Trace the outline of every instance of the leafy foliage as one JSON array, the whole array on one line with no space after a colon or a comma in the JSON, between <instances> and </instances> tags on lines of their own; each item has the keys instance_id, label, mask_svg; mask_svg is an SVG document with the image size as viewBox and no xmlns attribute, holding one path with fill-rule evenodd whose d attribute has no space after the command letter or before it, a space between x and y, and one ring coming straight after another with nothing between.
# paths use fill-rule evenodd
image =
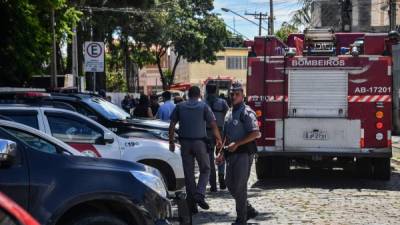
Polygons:
<instances>
[{"instance_id":1,"label":"leafy foliage","mask_svg":"<svg viewBox=\"0 0 400 225\"><path fill-rule=\"evenodd\" d=\"M287 23L288 22L283 22L280 28L276 33L275 35L283 41L287 41L289 34L293 33L297 33L299 31L297 27L295 25Z\"/></svg>"}]
</instances>

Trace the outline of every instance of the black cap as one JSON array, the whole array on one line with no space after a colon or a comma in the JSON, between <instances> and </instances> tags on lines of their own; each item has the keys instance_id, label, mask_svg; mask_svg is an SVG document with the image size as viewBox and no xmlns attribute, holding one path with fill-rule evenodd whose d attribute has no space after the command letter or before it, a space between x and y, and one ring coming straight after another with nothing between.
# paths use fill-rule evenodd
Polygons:
<instances>
[{"instance_id":1,"label":"black cap","mask_svg":"<svg viewBox=\"0 0 400 225\"><path fill-rule=\"evenodd\" d=\"M230 92L237 91L243 91L243 87L241 83L239 82L234 82L232 85L230 90L232 91Z\"/></svg>"}]
</instances>

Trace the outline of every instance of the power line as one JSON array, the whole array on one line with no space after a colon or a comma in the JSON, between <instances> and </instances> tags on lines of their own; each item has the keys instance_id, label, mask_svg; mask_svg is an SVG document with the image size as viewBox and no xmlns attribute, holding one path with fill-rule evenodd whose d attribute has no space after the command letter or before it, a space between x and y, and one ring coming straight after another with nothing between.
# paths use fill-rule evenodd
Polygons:
<instances>
[{"instance_id":1,"label":"power line","mask_svg":"<svg viewBox=\"0 0 400 225\"><path fill-rule=\"evenodd\" d=\"M255 19L259 20L259 36L263 35L262 34L262 30L261 32L262 26L262 21L266 19L268 19L268 15L265 13L260 12L248 13L246 11L245 15L252 16L254 16Z\"/></svg>"}]
</instances>

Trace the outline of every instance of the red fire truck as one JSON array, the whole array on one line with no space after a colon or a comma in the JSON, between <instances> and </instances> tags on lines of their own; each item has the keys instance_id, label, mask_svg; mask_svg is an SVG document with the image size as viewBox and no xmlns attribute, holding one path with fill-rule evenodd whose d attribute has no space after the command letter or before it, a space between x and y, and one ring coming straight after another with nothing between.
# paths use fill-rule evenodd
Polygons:
<instances>
[{"instance_id":1,"label":"red fire truck","mask_svg":"<svg viewBox=\"0 0 400 225\"><path fill-rule=\"evenodd\" d=\"M308 29L302 34L294 34L289 36L287 43L284 43L273 36L257 37L250 44L247 83L248 104L256 111L263 137L258 140L258 152L256 160L256 169L258 178L279 177L287 175L291 165L297 165L320 168L345 168L349 165L354 165L359 175L385 180L390 179L390 171L392 119L392 101L399 98L391 93L399 93L393 85L391 47L393 40L386 34L350 33L335 33L330 30Z\"/></svg>"}]
</instances>

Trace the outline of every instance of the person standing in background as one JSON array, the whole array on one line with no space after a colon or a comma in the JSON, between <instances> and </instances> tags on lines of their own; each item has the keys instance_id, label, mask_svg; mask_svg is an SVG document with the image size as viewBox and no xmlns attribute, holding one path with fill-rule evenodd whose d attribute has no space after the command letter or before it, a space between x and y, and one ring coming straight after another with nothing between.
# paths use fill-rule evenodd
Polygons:
<instances>
[{"instance_id":1,"label":"person standing in background","mask_svg":"<svg viewBox=\"0 0 400 225\"><path fill-rule=\"evenodd\" d=\"M171 99L171 92L167 91L166 91L162 93L163 101L164 99L164 104L161 105L156 115L156 118L161 120L169 122L170 121L170 117L172 113L175 108L175 104L174 103Z\"/></svg>"},{"instance_id":2,"label":"person standing in background","mask_svg":"<svg viewBox=\"0 0 400 225\"><path fill-rule=\"evenodd\" d=\"M170 150L175 151L175 127L178 122L179 124L179 128L178 132L181 149L181 153L185 179L185 183L187 194L187 199L189 207L192 213L197 213L197 204L202 208L208 210L209 206L205 199L205 193L210 174L210 166L209 155L207 151L206 140L207 136L206 129L206 124L209 124L216 140L216 144L219 148L222 143L215 117L209 106L207 104L200 100L200 91L199 87L194 86L189 89L189 100L178 104L171 115L171 120L169 128L169 134ZM197 185L196 183L194 165L195 158L199 166L200 174Z\"/></svg>"},{"instance_id":3,"label":"person standing in background","mask_svg":"<svg viewBox=\"0 0 400 225\"><path fill-rule=\"evenodd\" d=\"M125 95L123 100L121 102L121 106L124 111L130 114L131 104L131 100L129 95L127 95L129 94Z\"/></svg>"},{"instance_id":4,"label":"person standing in background","mask_svg":"<svg viewBox=\"0 0 400 225\"><path fill-rule=\"evenodd\" d=\"M153 94L152 96L151 94L150 101L150 105L153 115L156 115L158 111L160 106L158 100L158 96Z\"/></svg>"},{"instance_id":5,"label":"person standing in background","mask_svg":"<svg viewBox=\"0 0 400 225\"><path fill-rule=\"evenodd\" d=\"M139 103L135 108L134 111L134 116L144 118L153 118L152 110L151 110L148 96L143 94L140 96Z\"/></svg>"},{"instance_id":6,"label":"person standing in background","mask_svg":"<svg viewBox=\"0 0 400 225\"><path fill-rule=\"evenodd\" d=\"M208 84L206 87L206 92L207 96L206 98L206 102L214 113L219 131L221 132L224 124L225 115L229 109L227 102L223 99L218 97L217 92L217 86L214 84ZM217 190L216 178L215 157L215 152L216 152L214 139L211 127L207 125L207 134L208 140L209 154L211 170L210 178L209 180L211 188L210 189L211 192L216 192ZM226 189L225 180L225 163L218 164L218 179L221 191L222 190Z\"/></svg>"}]
</instances>

